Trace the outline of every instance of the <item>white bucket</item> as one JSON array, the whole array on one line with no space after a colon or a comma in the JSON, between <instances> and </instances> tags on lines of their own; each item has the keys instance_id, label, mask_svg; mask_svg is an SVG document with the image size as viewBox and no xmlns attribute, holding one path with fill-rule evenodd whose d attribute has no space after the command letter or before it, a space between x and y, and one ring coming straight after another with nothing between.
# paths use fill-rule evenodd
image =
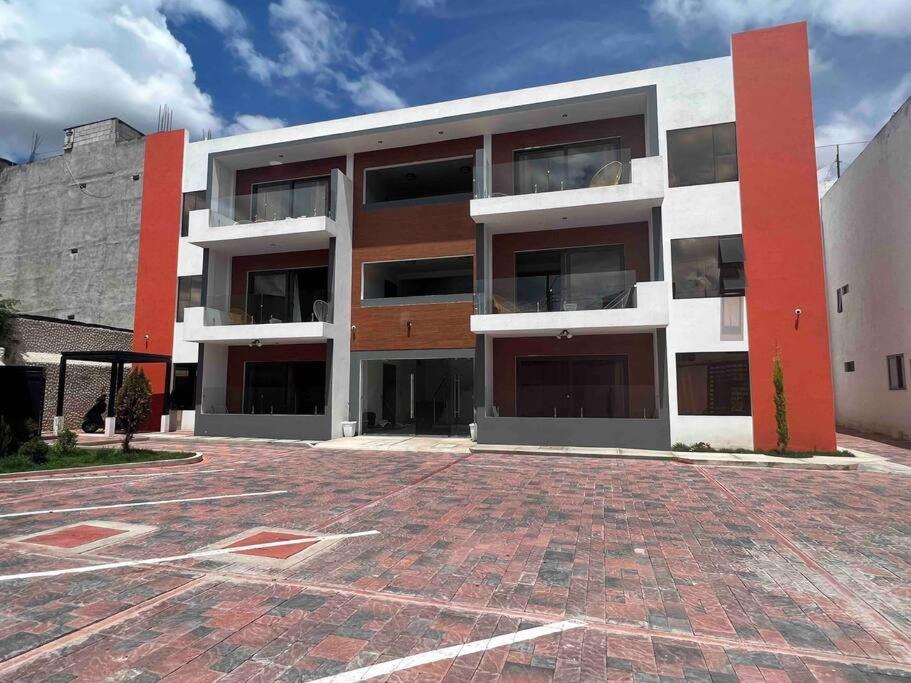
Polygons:
<instances>
[{"instance_id":1,"label":"white bucket","mask_svg":"<svg viewBox=\"0 0 911 683\"><path fill-rule=\"evenodd\" d=\"M342 433L343 437L352 437L356 435L357 423L356 421L344 421L340 424L342 425Z\"/></svg>"}]
</instances>

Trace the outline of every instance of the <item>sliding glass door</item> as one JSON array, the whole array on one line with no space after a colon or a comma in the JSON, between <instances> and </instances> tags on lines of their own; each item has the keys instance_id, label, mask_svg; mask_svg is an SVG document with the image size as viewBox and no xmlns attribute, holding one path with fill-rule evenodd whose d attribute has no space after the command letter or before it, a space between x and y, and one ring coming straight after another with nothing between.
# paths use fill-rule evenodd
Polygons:
<instances>
[{"instance_id":1,"label":"sliding glass door","mask_svg":"<svg viewBox=\"0 0 911 683\"><path fill-rule=\"evenodd\" d=\"M326 361L300 361L298 362L249 362L245 364L243 405L245 414L324 414L326 401Z\"/></svg>"},{"instance_id":2,"label":"sliding glass door","mask_svg":"<svg viewBox=\"0 0 911 683\"><path fill-rule=\"evenodd\" d=\"M582 356L578 357L538 357L517 359L516 390L516 414L520 417L584 417L621 418L629 416L629 393L627 360L625 356L605 356L597 357Z\"/></svg>"},{"instance_id":3,"label":"sliding glass door","mask_svg":"<svg viewBox=\"0 0 911 683\"><path fill-rule=\"evenodd\" d=\"M516 289L516 303L519 311L551 311L600 309L609 298L627 285L624 276L624 245L619 244L574 248L521 252L515 255Z\"/></svg>"},{"instance_id":4,"label":"sliding glass door","mask_svg":"<svg viewBox=\"0 0 911 683\"><path fill-rule=\"evenodd\" d=\"M328 296L328 267L314 267L297 269L251 272L248 276L246 311L254 323L308 322L314 320L314 302L318 300L326 301Z\"/></svg>"},{"instance_id":5,"label":"sliding glass door","mask_svg":"<svg viewBox=\"0 0 911 683\"><path fill-rule=\"evenodd\" d=\"M473 414L473 360L469 358L445 358L439 359L364 360L362 367L362 430L367 433L465 435Z\"/></svg>"},{"instance_id":6,"label":"sliding glass door","mask_svg":"<svg viewBox=\"0 0 911 683\"><path fill-rule=\"evenodd\" d=\"M514 151L515 194L525 194L565 190L589 187L596 172L610 162L620 160L620 138L613 138L604 140L600 140L524 150Z\"/></svg>"},{"instance_id":7,"label":"sliding glass door","mask_svg":"<svg viewBox=\"0 0 911 683\"><path fill-rule=\"evenodd\" d=\"M327 216L330 198L330 181L328 177L313 178L257 184L253 187L252 218L253 222L281 220L285 218Z\"/></svg>"}]
</instances>

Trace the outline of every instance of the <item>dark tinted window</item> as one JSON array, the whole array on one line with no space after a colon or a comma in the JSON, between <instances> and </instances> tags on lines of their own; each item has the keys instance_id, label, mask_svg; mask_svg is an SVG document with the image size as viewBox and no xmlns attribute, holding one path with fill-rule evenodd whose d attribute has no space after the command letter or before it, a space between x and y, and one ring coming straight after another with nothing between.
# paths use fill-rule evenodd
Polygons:
<instances>
[{"instance_id":1,"label":"dark tinted window","mask_svg":"<svg viewBox=\"0 0 911 683\"><path fill-rule=\"evenodd\" d=\"M174 365L174 378L171 399L171 408L175 410L193 410L195 407L195 393L197 364L193 363L189 364L183 364L179 363Z\"/></svg>"},{"instance_id":2,"label":"dark tinted window","mask_svg":"<svg viewBox=\"0 0 911 683\"><path fill-rule=\"evenodd\" d=\"M176 320L178 322L183 322L184 318L184 309L188 307L197 307L201 305L201 297L202 275L178 277L178 290Z\"/></svg>"},{"instance_id":3,"label":"dark tinted window","mask_svg":"<svg viewBox=\"0 0 911 683\"><path fill-rule=\"evenodd\" d=\"M251 199L251 220L255 222L281 220L287 218L311 217L327 215L330 199L330 177L318 177L258 184L254 186ZM243 201L238 197L238 205Z\"/></svg>"},{"instance_id":4,"label":"dark tinted window","mask_svg":"<svg viewBox=\"0 0 911 683\"><path fill-rule=\"evenodd\" d=\"M245 311L249 321L253 323L270 323L309 322L317 320L314 304L318 301L328 301L328 267L312 267L306 268L252 272L248 274L246 307ZM332 322L321 318L319 322Z\"/></svg>"},{"instance_id":5,"label":"dark tinted window","mask_svg":"<svg viewBox=\"0 0 911 683\"><path fill-rule=\"evenodd\" d=\"M364 264L363 299L369 299L457 295L462 294L471 295L473 291L473 257L469 256L423 259L370 263Z\"/></svg>"},{"instance_id":6,"label":"dark tinted window","mask_svg":"<svg viewBox=\"0 0 911 683\"><path fill-rule=\"evenodd\" d=\"M678 239L671 241L671 248L674 298L679 299L730 296L742 296L745 290L744 257L742 239L739 235L726 236Z\"/></svg>"},{"instance_id":7,"label":"dark tinted window","mask_svg":"<svg viewBox=\"0 0 911 683\"><path fill-rule=\"evenodd\" d=\"M847 372L854 372L855 370L855 365L854 361L848 361L844 363L844 371Z\"/></svg>"},{"instance_id":8,"label":"dark tinted window","mask_svg":"<svg viewBox=\"0 0 911 683\"><path fill-rule=\"evenodd\" d=\"M887 357L888 378L890 390L902 390L906 389L905 375L904 370L904 358L903 354L896 354Z\"/></svg>"},{"instance_id":9,"label":"dark tinted window","mask_svg":"<svg viewBox=\"0 0 911 683\"><path fill-rule=\"evenodd\" d=\"M674 187L732 181L738 179L738 174L735 123L727 123L714 125L667 131L667 145L669 176L669 186Z\"/></svg>"},{"instance_id":10,"label":"dark tinted window","mask_svg":"<svg viewBox=\"0 0 911 683\"><path fill-rule=\"evenodd\" d=\"M321 414L325 413L326 365L325 361L306 361L302 362L248 362L245 367L244 398L244 412L256 414Z\"/></svg>"},{"instance_id":11,"label":"dark tinted window","mask_svg":"<svg viewBox=\"0 0 911 683\"><path fill-rule=\"evenodd\" d=\"M516 395L517 417L583 417L622 418L629 417L630 391L626 356L585 357L581 356L573 358L517 358L516 377ZM646 410L646 417L652 412Z\"/></svg>"},{"instance_id":12,"label":"dark tinted window","mask_svg":"<svg viewBox=\"0 0 911 683\"><path fill-rule=\"evenodd\" d=\"M471 198L473 191L473 157L444 160L373 169L365 172L365 204L376 204L409 200L445 197L454 198Z\"/></svg>"},{"instance_id":13,"label":"dark tinted window","mask_svg":"<svg viewBox=\"0 0 911 683\"><path fill-rule=\"evenodd\" d=\"M680 415L751 415L748 352L717 352L715 353L676 353L678 411Z\"/></svg>"},{"instance_id":14,"label":"dark tinted window","mask_svg":"<svg viewBox=\"0 0 911 683\"><path fill-rule=\"evenodd\" d=\"M206 197L206 190L192 192L183 194L182 218L181 227L181 236L188 236L189 232L189 212L195 210L208 208Z\"/></svg>"}]
</instances>

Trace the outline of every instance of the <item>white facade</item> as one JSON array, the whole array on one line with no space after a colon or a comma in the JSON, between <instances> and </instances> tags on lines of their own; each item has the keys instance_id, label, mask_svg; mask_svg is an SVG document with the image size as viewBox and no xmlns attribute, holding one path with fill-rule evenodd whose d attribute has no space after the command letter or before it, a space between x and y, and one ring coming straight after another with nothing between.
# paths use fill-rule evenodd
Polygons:
<instances>
[{"instance_id":1,"label":"white facade","mask_svg":"<svg viewBox=\"0 0 911 683\"><path fill-rule=\"evenodd\" d=\"M230 255L317 248L330 235L337 240L334 259L334 321L330 324L262 325L256 331L204 326L203 309L187 310L187 322L175 324L174 361L195 361L197 342L206 342L203 378L203 404L224 407L224 376L228 344L310 342L332 338L332 435L340 435L341 422L348 419L352 208L351 175L354 153L482 135L485 158L489 161L492 134L635 114L645 116L647 157L633 160L631 183L620 186L472 200L470 212L477 223L484 224L487 261L477 269L490 278L490 237L498 233L652 220L652 208L661 207L662 264L652 264L653 271L663 270L663 280L641 283L638 309L472 316L472 331L489 336L550 335L565 329L577 334L605 334L665 330L671 442L710 441L714 446L752 447L752 417L678 416L675 365L676 353L749 350L744 298L674 299L671 283L671 239L742 233L738 181L669 189L665 144L668 130L735 121L732 63L730 56L608 76L198 142L188 144L184 155L183 192L208 191L210 206L233 194L235 170L270 165L280 153L284 163L348 155L348 173L345 179L344 216L241 226L234 235L210 226L209 210L191 212L190 236L181 238L179 275L203 274L203 247L209 248L208 274L209 296L228 292ZM486 340L487 366L490 373L491 343ZM890 289L897 298L901 287Z\"/></svg>"},{"instance_id":2,"label":"white facade","mask_svg":"<svg viewBox=\"0 0 911 683\"><path fill-rule=\"evenodd\" d=\"M911 439L911 390L889 388L887 356L902 354L905 387L911 374L911 271L908 261L911 254L911 99L904 104L820 200L825 246L827 289L837 424L848 428L884 434L901 439ZM845 286L849 291L842 293L843 311L838 313L838 290ZM853 371L847 372L846 363L853 363Z\"/></svg>"}]
</instances>

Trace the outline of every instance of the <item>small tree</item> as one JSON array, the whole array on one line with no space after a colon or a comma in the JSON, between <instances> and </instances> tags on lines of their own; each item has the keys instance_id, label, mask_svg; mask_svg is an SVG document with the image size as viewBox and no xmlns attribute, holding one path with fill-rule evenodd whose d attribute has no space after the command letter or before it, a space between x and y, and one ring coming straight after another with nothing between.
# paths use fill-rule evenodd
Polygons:
<instances>
[{"instance_id":1,"label":"small tree","mask_svg":"<svg viewBox=\"0 0 911 683\"><path fill-rule=\"evenodd\" d=\"M122 448L125 452L130 450L130 442L140 427L148 418L151 412L151 384L142 370L134 367L128 374L116 397L116 417L124 433Z\"/></svg>"},{"instance_id":2,"label":"small tree","mask_svg":"<svg viewBox=\"0 0 911 683\"><path fill-rule=\"evenodd\" d=\"M786 452L790 439L783 374L780 351L778 351L773 359L773 376L775 415L777 431L777 448L779 452Z\"/></svg>"}]
</instances>

